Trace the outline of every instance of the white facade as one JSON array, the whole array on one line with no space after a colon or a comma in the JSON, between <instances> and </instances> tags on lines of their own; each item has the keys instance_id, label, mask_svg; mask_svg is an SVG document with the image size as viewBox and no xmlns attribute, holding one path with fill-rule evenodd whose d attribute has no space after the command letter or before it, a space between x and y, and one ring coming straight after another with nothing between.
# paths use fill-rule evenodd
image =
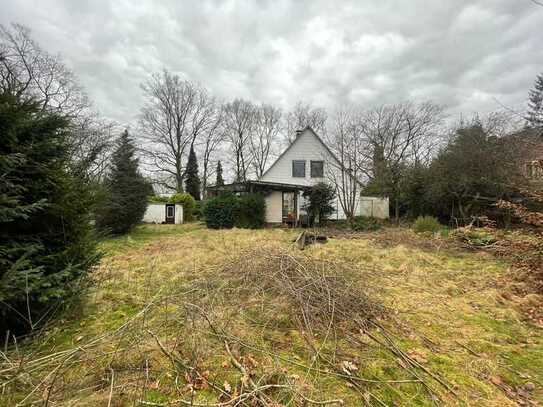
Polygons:
<instances>
[{"instance_id":1,"label":"white facade","mask_svg":"<svg viewBox=\"0 0 543 407\"><path fill-rule=\"evenodd\" d=\"M151 203L153 204L149 204L143 218L143 223L150 223L161 224L166 222L166 204L162 203L158 204ZM183 206L176 203L175 207L174 224L183 224Z\"/></svg>"},{"instance_id":2,"label":"white facade","mask_svg":"<svg viewBox=\"0 0 543 407\"><path fill-rule=\"evenodd\" d=\"M329 182L333 178L339 179L342 170L339 162L316 134L309 128L307 128L299 133L294 141L268 170L259 179L259 181L296 185L310 186L320 182ZM266 198L267 208L267 217L271 223L281 222L282 218L282 197L281 192L274 192ZM323 177L311 177L311 161L324 161L324 166ZM293 161L305 161L305 177L293 177ZM336 212L329 217L333 219L341 220L346 218L338 198L335 204ZM359 197L355 205L355 214L360 215L361 206ZM298 197L298 213L300 213L300 207L303 199L300 194Z\"/></svg>"}]
</instances>

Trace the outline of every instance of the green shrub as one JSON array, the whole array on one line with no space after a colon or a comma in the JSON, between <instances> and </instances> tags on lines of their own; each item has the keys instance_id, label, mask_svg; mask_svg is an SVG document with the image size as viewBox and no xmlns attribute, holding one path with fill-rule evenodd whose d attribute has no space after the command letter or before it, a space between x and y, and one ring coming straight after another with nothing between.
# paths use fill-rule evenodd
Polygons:
<instances>
[{"instance_id":1,"label":"green shrub","mask_svg":"<svg viewBox=\"0 0 543 407\"><path fill-rule=\"evenodd\" d=\"M156 195L152 195L148 197L148 203L169 203L169 200L170 198L164 196Z\"/></svg>"},{"instance_id":2,"label":"green shrub","mask_svg":"<svg viewBox=\"0 0 543 407\"><path fill-rule=\"evenodd\" d=\"M234 195L222 195L208 200L205 205L203 213L204 213L205 221L208 228L217 229L231 228L234 226L238 200Z\"/></svg>"},{"instance_id":3,"label":"green shrub","mask_svg":"<svg viewBox=\"0 0 543 407\"><path fill-rule=\"evenodd\" d=\"M266 207L264 197L260 194L252 193L243 195L237 199L237 204L235 214L235 226L242 228L253 229L262 228L265 223L265 213Z\"/></svg>"},{"instance_id":4,"label":"green shrub","mask_svg":"<svg viewBox=\"0 0 543 407\"><path fill-rule=\"evenodd\" d=\"M381 229L382 225L378 219L371 217L364 217L360 216L355 218L351 226L352 229L356 231L375 231Z\"/></svg>"},{"instance_id":5,"label":"green shrub","mask_svg":"<svg viewBox=\"0 0 543 407\"><path fill-rule=\"evenodd\" d=\"M326 220L334 211L333 203L335 199L335 190L331 185L321 182L314 185L303 193L303 195L306 200L306 205L304 206L309 218L309 224L313 225L317 219L319 223L325 224Z\"/></svg>"},{"instance_id":6,"label":"green shrub","mask_svg":"<svg viewBox=\"0 0 543 407\"><path fill-rule=\"evenodd\" d=\"M195 204L195 206L193 214L194 219L198 220L202 220L204 218L203 214L203 210L205 206L205 202L203 201L196 201Z\"/></svg>"},{"instance_id":7,"label":"green shrub","mask_svg":"<svg viewBox=\"0 0 543 407\"><path fill-rule=\"evenodd\" d=\"M183 215L184 221L190 221L194 220L195 211L196 207L196 201L190 194L186 193L176 193L170 197L168 203L175 204L181 204L183 207Z\"/></svg>"},{"instance_id":8,"label":"green shrub","mask_svg":"<svg viewBox=\"0 0 543 407\"><path fill-rule=\"evenodd\" d=\"M205 204L203 211L203 215L208 228L218 229L235 227L254 229L263 227L265 223L265 201L262 195L258 194L246 194L239 197L230 194L226 194L208 200Z\"/></svg>"},{"instance_id":9,"label":"green shrub","mask_svg":"<svg viewBox=\"0 0 543 407\"><path fill-rule=\"evenodd\" d=\"M439 232L442 227L437 218L430 216L419 216L415 221L412 228L415 233L425 233L429 232L431 233L435 233Z\"/></svg>"}]
</instances>

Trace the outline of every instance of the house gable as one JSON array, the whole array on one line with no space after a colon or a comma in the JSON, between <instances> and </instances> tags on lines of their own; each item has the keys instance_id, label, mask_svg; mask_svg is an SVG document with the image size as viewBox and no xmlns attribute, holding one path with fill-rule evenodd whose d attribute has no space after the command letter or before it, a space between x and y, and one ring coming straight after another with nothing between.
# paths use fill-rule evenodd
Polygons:
<instances>
[{"instance_id":1,"label":"house gable","mask_svg":"<svg viewBox=\"0 0 543 407\"><path fill-rule=\"evenodd\" d=\"M340 168L340 163L334 155L315 132L309 127L307 127L299 133L294 141L290 145L278 158L272 165L259 179L259 181L272 182L300 185L311 185L325 180L326 169L325 167L323 177L311 177L311 162L324 162L324 166L329 165ZM297 176L293 177L293 164L296 168L296 174L300 175L299 170L300 162L305 162L305 174L303 177Z\"/></svg>"}]
</instances>

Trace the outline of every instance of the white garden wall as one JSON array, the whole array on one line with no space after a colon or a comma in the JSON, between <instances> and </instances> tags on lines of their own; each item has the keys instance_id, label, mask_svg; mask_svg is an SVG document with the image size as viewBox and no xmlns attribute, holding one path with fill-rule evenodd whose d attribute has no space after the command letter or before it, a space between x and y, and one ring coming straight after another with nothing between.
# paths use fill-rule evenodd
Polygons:
<instances>
[{"instance_id":1,"label":"white garden wall","mask_svg":"<svg viewBox=\"0 0 543 407\"><path fill-rule=\"evenodd\" d=\"M360 200L360 212L361 216L378 218L379 219L389 219L389 198L371 197L366 197L362 196Z\"/></svg>"}]
</instances>

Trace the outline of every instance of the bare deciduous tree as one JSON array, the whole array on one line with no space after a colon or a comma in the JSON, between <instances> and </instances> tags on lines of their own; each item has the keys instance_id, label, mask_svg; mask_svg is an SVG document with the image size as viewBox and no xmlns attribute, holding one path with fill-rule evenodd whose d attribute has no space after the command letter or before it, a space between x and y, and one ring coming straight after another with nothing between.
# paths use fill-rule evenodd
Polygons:
<instances>
[{"instance_id":1,"label":"bare deciduous tree","mask_svg":"<svg viewBox=\"0 0 543 407\"><path fill-rule=\"evenodd\" d=\"M204 88L187 80L182 80L178 75L174 75L165 70L160 74L155 74L141 86L147 99L140 116L140 125L145 143L142 147L149 170L163 176L156 182L168 190L183 191L183 184L185 176L185 165L188 153L198 137L211 127L215 121L215 103Z\"/></svg>"},{"instance_id":2,"label":"bare deciduous tree","mask_svg":"<svg viewBox=\"0 0 543 407\"><path fill-rule=\"evenodd\" d=\"M399 194L400 184L406 164L429 159L436 144L438 129L442 122L442 108L430 102L419 104L406 102L399 104L382 106L364 113L361 119L362 132L364 140L361 153L366 156L360 162L360 170L366 173L368 177L380 194L389 196L393 199L396 220L399 216Z\"/></svg>"},{"instance_id":3,"label":"bare deciduous tree","mask_svg":"<svg viewBox=\"0 0 543 407\"><path fill-rule=\"evenodd\" d=\"M285 135L287 143L290 144L294 141L296 130L301 130L308 126L310 126L315 132L321 136L326 135L326 130L327 114L325 110L321 108L317 108L308 103L298 102L285 116L285 123L284 128L286 133Z\"/></svg>"},{"instance_id":4,"label":"bare deciduous tree","mask_svg":"<svg viewBox=\"0 0 543 407\"><path fill-rule=\"evenodd\" d=\"M13 24L9 27L0 25L0 91L8 92L24 100L32 100L40 105L42 110L48 110L67 117L71 124L70 140L71 155L75 170L82 176L98 180L105 170L116 125L99 117L92 109L92 105L73 73L66 67L59 56L54 56L45 51L33 40L29 29L19 24Z\"/></svg>"},{"instance_id":5,"label":"bare deciduous tree","mask_svg":"<svg viewBox=\"0 0 543 407\"><path fill-rule=\"evenodd\" d=\"M359 121L360 116L358 110L353 107L343 107L337 109L332 118L332 125L328 139L328 143L332 151L339 162L329 158L326 163L326 178L335 187L337 198L346 217L350 221L352 221L357 212L361 187L360 179L362 175L360 169L360 162L364 159L361 155L361 147L363 143L362 132L362 128Z\"/></svg>"},{"instance_id":6,"label":"bare deciduous tree","mask_svg":"<svg viewBox=\"0 0 543 407\"><path fill-rule=\"evenodd\" d=\"M72 127L72 132L75 136L71 138L71 150L75 168L79 176L84 177L93 181L98 181L102 180L109 166L110 157L116 136L119 132L119 128L117 124L94 114L80 117L74 123Z\"/></svg>"},{"instance_id":7,"label":"bare deciduous tree","mask_svg":"<svg viewBox=\"0 0 543 407\"><path fill-rule=\"evenodd\" d=\"M256 108L251 102L240 99L237 99L224 105L224 115L226 135L230 144L233 155L235 178L236 181L246 181L249 169L251 165L252 159L250 152L250 142L251 134L254 128L256 112Z\"/></svg>"},{"instance_id":8,"label":"bare deciduous tree","mask_svg":"<svg viewBox=\"0 0 543 407\"><path fill-rule=\"evenodd\" d=\"M200 140L197 144L202 160L202 191L204 199L207 195L207 187L211 179L215 173L215 162L213 159L214 154L220 149L225 140L224 117L224 113L222 109L218 104L214 104L214 117L209 126L205 130L200 138Z\"/></svg>"},{"instance_id":9,"label":"bare deciduous tree","mask_svg":"<svg viewBox=\"0 0 543 407\"><path fill-rule=\"evenodd\" d=\"M44 109L55 110L72 118L85 114L91 105L87 96L83 91L72 72L64 65L59 56L53 56L42 49L30 36L30 30L20 24L13 24L10 28L0 25L0 89L4 90L23 98L33 98Z\"/></svg>"},{"instance_id":10,"label":"bare deciduous tree","mask_svg":"<svg viewBox=\"0 0 543 407\"><path fill-rule=\"evenodd\" d=\"M257 177L261 177L266 169L270 158L273 154L273 146L278 140L278 136L281 129L281 110L271 105L263 104L256 109L254 128L252 136L250 139L250 147L252 159L252 164Z\"/></svg>"}]
</instances>

